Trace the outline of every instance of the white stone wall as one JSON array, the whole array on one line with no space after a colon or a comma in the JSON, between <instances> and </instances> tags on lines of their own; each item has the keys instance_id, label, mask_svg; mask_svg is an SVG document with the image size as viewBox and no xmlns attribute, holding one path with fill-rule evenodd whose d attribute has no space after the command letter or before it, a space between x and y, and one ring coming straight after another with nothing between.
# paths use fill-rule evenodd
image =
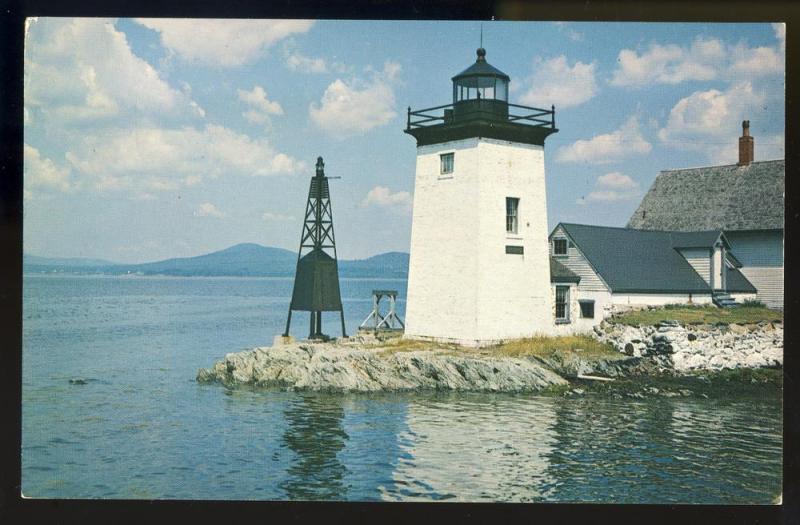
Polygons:
<instances>
[{"instance_id":1,"label":"white stone wall","mask_svg":"<svg viewBox=\"0 0 800 525\"><path fill-rule=\"evenodd\" d=\"M483 138L472 138L442 144L418 147L411 239L405 337L456 341L462 344L481 344L551 332L553 323L547 236L547 218L543 147ZM506 196L519 198L518 234L506 234ZM440 153L455 152L452 175L440 175ZM506 245L523 246L524 255L505 254Z\"/></svg>"},{"instance_id":2,"label":"white stone wall","mask_svg":"<svg viewBox=\"0 0 800 525\"><path fill-rule=\"evenodd\" d=\"M553 305L553 320L554 324L553 335L560 335L584 334L592 332L593 327L600 323L613 312L613 305L611 299L611 295L608 291L603 292L587 290L583 290L580 285L576 286L573 283L570 288L570 323L555 323L555 303ZM594 318L582 318L581 314L579 300L584 299L594 301ZM553 283L551 290L553 302L555 302L555 285L566 285L566 283Z\"/></svg>"},{"instance_id":3,"label":"white stone wall","mask_svg":"<svg viewBox=\"0 0 800 525\"><path fill-rule=\"evenodd\" d=\"M700 305L705 304L712 304L711 294L616 294L612 294L612 302L615 306L620 307L662 306L669 304L688 304L691 295L691 303Z\"/></svg>"},{"instance_id":4,"label":"white stone wall","mask_svg":"<svg viewBox=\"0 0 800 525\"><path fill-rule=\"evenodd\" d=\"M733 299L738 303L742 303L748 300L757 300L757 294L753 293L731 293L730 295L732 299Z\"/></svg>"}]
</instances>

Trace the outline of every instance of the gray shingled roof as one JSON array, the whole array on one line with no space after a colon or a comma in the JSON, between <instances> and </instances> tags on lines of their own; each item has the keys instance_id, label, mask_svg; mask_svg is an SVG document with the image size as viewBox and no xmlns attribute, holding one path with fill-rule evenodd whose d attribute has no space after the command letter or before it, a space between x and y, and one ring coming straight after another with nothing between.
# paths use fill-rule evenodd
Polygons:
<instances>
[{"instance_id":1,"label":"gray shingled roof","mask_svg":"<svg viewBox=\"0 0 800 525\"><path fill-rule=\"evenodd\" d=\"M699 239L704 237L712 243L721 234L718 230L715 236L704 232L691 236L674 232L651 231L622 228L561 223L563 229L614 293L709 293L709 286L676 249L681 240L693 237ZM737 271L734 280L742 286L749 281Z\"/></svg>"},{"instance_id":2,"label":"gray shingled roof","mask_svg":"<svg viewBox=\"0 0 800 525\"><path fill-rule=\"evenodd\" d=\"M751 293L756 293L757 291L750 281L737 269L728 268L728 272L726 278L726 288L728 292Z\"/></svg>"},{"instance_id":3,"label":"gray shingled roof","mask_svg":"<svg viewBox=\"0 0 800 525\"><path fill-rule=\"evenodd\" d=\"M712 230L708 231L688 232L670 232L670 235L673 248L712 248L722 233L718 230Z\"/></svg>"},{"instance_id":4,"label":"gray shingled roof","mask_svg":"<svg viewBox=\"0 0 800 525\"><path fill-rule=\"evenodd\" d=\"M658 176L627 224L629 228L672 231L784 229L785 160L753 162L747 166L730 165L662 171Z\"/></svg>"},{"instance_id":5,"label":"gray shingled roof","mask_svg":"<svg viewBox=\"0 0 800 525\"><path fill-rule=\"evenodd\" d=\"M558 261L551 257L550 260L550 268L551 282L572 282L577 283L580 281L580 277Z\"/></svg>"}]
</instances>

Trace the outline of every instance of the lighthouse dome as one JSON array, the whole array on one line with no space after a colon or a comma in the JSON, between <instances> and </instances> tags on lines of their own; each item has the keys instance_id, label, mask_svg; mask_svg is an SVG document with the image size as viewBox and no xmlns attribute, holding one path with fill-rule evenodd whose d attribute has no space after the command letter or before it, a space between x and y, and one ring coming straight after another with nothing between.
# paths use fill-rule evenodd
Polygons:
<instances>
[{"instance_id":1,"label":"lighthouse dome","mask_svg":"<svg viewBox=\"0 0 800 525\"><path fill-rule=\"evenodd\" d=\"M471 66L452 78L453 84L453 102L476 99L492 99L507 102L508 98L508 85L511 77L493 66L486 61L486 50L482 48L477 48L477 60Z\"/></svg>"}]
</instances>

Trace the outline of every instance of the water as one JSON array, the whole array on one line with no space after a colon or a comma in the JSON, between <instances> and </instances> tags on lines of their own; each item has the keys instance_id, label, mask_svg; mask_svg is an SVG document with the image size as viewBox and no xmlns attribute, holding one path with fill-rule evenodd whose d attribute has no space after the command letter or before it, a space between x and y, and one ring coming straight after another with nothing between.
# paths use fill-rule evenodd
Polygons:
<instances>
[{"instance_id":1,"label":"water","mask_svg":"<svg viewBox=\"0 0 800 525\"><path fill-rule=\"evenodd\" d=\"M292 279L41 276L24 276L22 486L25 496L50 498L302 499L433 501L543 501L705 503L770 503L781 493L782 425L780 398L656 399L564 398L532 395L438 394L327 395L238 389L196 384L195 373L232 351L269 343L283 329ZM344 279L341 284L348 328L352 333L370 310L372 288L400 290L399 311L404 314L405 281ZM292 334L303 337L308 329L307 314L296 314ZM337 315L324 314L325 332L339 334Z\"/></svg>"}]
</instances>

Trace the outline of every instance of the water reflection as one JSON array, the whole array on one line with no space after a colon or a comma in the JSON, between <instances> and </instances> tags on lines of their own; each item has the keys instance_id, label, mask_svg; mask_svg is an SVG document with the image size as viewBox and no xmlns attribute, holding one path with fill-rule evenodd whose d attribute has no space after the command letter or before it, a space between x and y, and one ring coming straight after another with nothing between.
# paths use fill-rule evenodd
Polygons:
<instances>
[{"instance_id":1,"label":"water reflection","mask_svg":"<svg viewBox=\"0 0 800 525\"><path fill-rule=\"evenodd\" d=\"M390 393L365 396L357 395L344 397L345 416L344 427L350 438L345 449L338 456L348 466L344 481L349 499L367 501L381 500L383 492L395 490L392 475L401 459L406 456L399 443L399 436L406 431L407 396Z\"/></svg>"},{"instance_id":2,"label":"water reflection","mask_svg":"<svg viewBox=\"0 0 800 525\"><path fill-rule=\"evenodd\" d=\"M775 429L775 410L765 406L766 419L760 423L746 408L728 403L711 403L688 400L650 399L645 402L602 399L558 400L555 428L557 443L549 457L548 471L556 482L546 488L546 499L559 501L637 503L770 503L763 495L765 486L777 483L774 494L779 494L780 455L775 454L781 443L780 434L770 434L767 429ZM759 465L754 472L747 464Z\"/></svg>"},{"instance_id":3,"label":"water reflection","mask_svg":"<svg viewBox=\"0 0 800 525\"><path fill-rule=\"evenodd\" d=\"M557 440L554 431L555 413L549 399L502 395L495 396L463 394L443 395L434 398L409 400L406 431L400 435L400 447L406 453L400 459L393 475L395 490L384 491L383 498L390 500L442 500L465 501L485 500L506 501L533 501L541 499L543 487L554 482L547 470L547 460Z\"/></svg>"},{"instance_id":4,"label":"water reflection","mask_svg":"<svg viewBox=\"0 0 800 525\"><path fill-rule=\"evenodd\" d=\"M280 487L285 493L287 498L293 500L345 499L347 495L342 481L347 469L337 456L344 447L348 437L342 426L344 411L340 400L335 396L310 395L299 395L288 403L284 412L286 427L281 444L296 452L296 457L286 471L287 479L281 483Z\"/></svg>"},{"instance_id":5,"label":"water reflection","mask_svg":"<svg viewBox=\"0 0 800 525\"><path fill-rule=\"evenodd\" d=\"M650 491L651 500L663 501L664 484L675 481L665 478L664 465L673 460L668 435L663 428L672 420L672 404L649 400L645 403L637 403L624 400L590 399L559 400L556 404L557 423L554 427L558 442L549 458L548 470L556 482L546 488L547 498L562 501L648 501L646 493ZM650 483L642 484L646 478Z\"/></svg>"}]
</instances>

